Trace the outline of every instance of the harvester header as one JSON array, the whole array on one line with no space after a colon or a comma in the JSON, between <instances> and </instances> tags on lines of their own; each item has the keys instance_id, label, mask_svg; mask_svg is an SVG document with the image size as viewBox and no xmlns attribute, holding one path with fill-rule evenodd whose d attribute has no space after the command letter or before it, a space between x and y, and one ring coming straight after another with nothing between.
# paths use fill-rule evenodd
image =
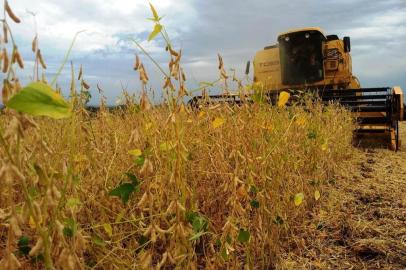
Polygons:
<instances>
[{"instance_id":1,"label":"harvester header","mask_svg":"<svg viewBox=\"0 0 406 270\"><path fill-rule=\"evenodd\" d=\"M361 88L360 82L352 72L351 46L350 37L340 38L336 35L327 35L318 27L308 27L284 32L278 35L276 43L266 47L256 53L253 61L254 73L253 81L261 85L270 103L275 104L281 91L288 91L292 93L299 91L311 91L316 93L322 101L327 104L332 102L341 104L353 112L357 122L355 134L372 137L381 136L386 137L391 149L398 150L400 146L399 135L399 122L405 119L405 109L403 93L400 87L387 87ZM249 96L240 97L239 95L213 95L208 97L195 97L189 102L193 105L198 106L202 104L223 102L238 103L251 100Z\"/></svg>"}]
</instances>

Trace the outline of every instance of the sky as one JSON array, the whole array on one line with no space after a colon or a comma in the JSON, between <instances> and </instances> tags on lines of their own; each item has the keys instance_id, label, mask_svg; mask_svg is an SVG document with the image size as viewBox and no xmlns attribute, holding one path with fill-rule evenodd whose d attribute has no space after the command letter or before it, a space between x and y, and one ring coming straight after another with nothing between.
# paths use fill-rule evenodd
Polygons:
<instances>
[{"instance_id":1,"label":"sky","mask_svg":"<svg viewBox=\"0 0 406 270\"><path fill-rule=\"evenodd\" d=\"M400 85L406 92L406 0L292 0L288 1L280 0L150 0L160 15L165 15L162 20L176 49L182 48L183 54L182 62L188 79L187 84L189 89L195 88L203 81L215 81L218 77L217 53L222 54L226 70L234 69L242 78L246 62L253 59L255 52L268 45L274 44L278 34L292 28L311 26L319 26L328 34L351 37L353 66L353 72L359 79L363 87ZM65 55L76 33L85 30L78 36L69 59L77 70L83 65L85 79L91 85L92 103L97 104L99 99L97 84L104 90L110 104L118 103L123 88L132 93L139 93L140 85L137 73L132 69L136 52L140 54L149 75L152 89L160 89L163 76L147 57L142 54L131 39L137 40L161 66L167 69L168 56L164 49L164 42L159 38L148 43L147 38L153 27L153 22L146 20L151 14L148 1L140 0L9 0L9 4L22 21L21 25L11 23L12 30L27 67L18 73L24 84L32 79L34 55L31 51L31 42L37 31L39 38L39 45L48 67L45 73L50 81L62 63ZM69 90L71 66L67 65L58 80L66 95ZM159 92L154 98L159 100Z\"/></svg>"}]
</instances>

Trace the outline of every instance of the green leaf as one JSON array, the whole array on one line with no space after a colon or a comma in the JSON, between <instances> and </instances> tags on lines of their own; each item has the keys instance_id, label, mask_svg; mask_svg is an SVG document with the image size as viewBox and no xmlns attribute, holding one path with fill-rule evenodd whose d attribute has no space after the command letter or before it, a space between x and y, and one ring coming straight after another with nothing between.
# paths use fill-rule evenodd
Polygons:
<instances>
[{"instance_id":1,"label":"green leaf","mask_svg":"<svg viewBox=\"0 0 406 270\"><path fill-rule=\"evenodd\" d=\"M48 85L41 82L35 82L30 84L24 88L10 99L6 106L19 112L27 113L27 114L35 116L47 116L56 119L67 118L71 116L72 112L70 104L65 101L61 95L56 92Z\"/></svg>"},{"instance_id":2,"label":"green leaf","mask_svg":"<svg viewBox=\"0 0 406 270\"><path fill-rule=\"evenodd\" d=\"M149 240L146 236L142 235L138 238L138 239L137 241L140 246L141 246L148 245L146 244L150 241Z\"/></svg>"},{"instance_id":3,"label":"green leaf","mask_svg":"<svg viewBox=\"0 0 406 270\"><path fill-rule=\"evenodd\" d=\"M81 205L80 199L76 198L69 198L67 201L66 206L69 208L75 208L77 206Z\"/></svg>"},{"instance_id":4,"label":"green leaf","mask_svg":"<svg viewBox=\"0 0 406 270\"><path fill-rule=\"evenodd\" d=\"M258 191L257 187L253 185L251 185L250 188L250 192L254 194L256 194Z\"/></svg>"},{"instance_id":5,"label":"green leaf","mask_svg":"<svg viewBox=\"0 0 406 270\"><path fill-rule=\"evenodd\" d=\"M228 260L228 256L226 248L223 248L221 251L221 256L226 262Z\"/></svg>"},{"instance_id":6,"label":"green leaf","mask_svg":"<svg viewBox=\"0 0 406 270\"><path fill-rule=\"evenodd\" d=\"M134 175L134 174L127 172L126 175L130 181L131 181L134 186L138 186L139 185L139 181L137 177L137 176Z\"/></svg>"},{"instance_id":7,"label":"green leaf","mask_svg":"<svg viewBox=\"0 0 406 270\"><path fill-rule=\"evenodd\" d=\"M154 29L150 34L148 38L148 41L151 41L152 40L160 33L162 29L162 25L158 24L155 24Z\"/></svg>"},{"instance_id":8,"label":"green leaf","mask_svg":"<svg viewBox=\"0 0 406 270\"><path fill-rule=\"evenodd\" d=\"M32 260L30 260L32 264L36 264L45 262L44 261L44 257L43 254L39 254L39 255L32 258L30 259Z\"/></svg>"},{"instance_id":9,"label":"green leaf","mask_svg":"<svg viewBox=\"0 0 406 270\"><path fill-rule=\"evenodd\" d=\"M191 237L188 239L191 241L197 240L198 239L202 236L206 234L209 234L209 232L201 231L197 233L196 233Z\"/></svg>"},{"instance_id":10,"label":"green leaf","mask_svg":"<svg viewBox=\"0 0 406 270\"><path fill-rule=\"evenodd\" d=\"M103 239L96 235L93 235L91 238L92 241L95 245L103 247L106 246L106 242Z\"/></svg>"},{"instance_id":11,"label":"green leaf","mask_svg":"<svg viewBox=\"0 0 406 270\"><path fill-rule=\"evenodd\" d=\"M253 199L255 200L251 200L250 204L253 208L257 208L257 210L260 206L260 204L257 200Z\"/></svg>"},{"instance_id":12,"label":"green leaf","mask_svg":"<svg viewBox=\"0 0 406 270\"><path fill-rule=\"evenodd\" d=\"M126 183L122 184L111 191L109 193L110 196L115 196L121 198L122 201L125 205L128 201L130 196L135 190L135 186L131 183Z\"/></svg>"},{"instance_id":13,"label":"green leaf","mask_svg":"<svg viewBox=\"0 0 406 270\"><path fill-rule=\"evenodd\" d=\"M34 199L38 197L39 195L39 190L34 186L28 188L28 193L32 199Z\"/></svg>"},{"instance_id":14,"label":"green leaf","mask_svg":"<svg viewBox=\"0 0 406 270\"><path fill-rule=\"evenodd\" d=\"M230 244L232 243L232 239L230 235L227 235L226 237L226 241L229 245Z\"/></svg>"},{"instance_id":15,"label":"green leaf","mask_svg":"<svg viewBox=\"0 0 406 270\"><path fill-rule=\"evenodd\" d=\"M198 213L197 212L187 211L185 215L186 220L191 224L192 224L194 219L198 216Z\"/></svg>"},{"instance_id":16,"label":"green leaf","mask_svg":"<svg viewBox=\"0 0 406 270\"><path fill-rule=\"evenodd\" d=\"M313 130L308 133L308 138L311 139L316 139L317 135L316 131Z\"/></svg>"},{"instance_id":17,"label":"green leaf","mask_svg":"<svg viewBox=\"0 0 406 270\"><path fill-rule=\"evenodd\" d=\"M207 230L208 222L204 217L200 216L196 216L198 217L195 217L192 223L193 230L196 232L199 232Z\"/></svg>"},{"instance_id":18,"label":"green leaf","mask_svg":"<svg viewBox=\"0 0 406 270\"><path fill-rule=\"evenodd\" d=\"M149 3L153 16L153 20L157 22L160 20L160 19L155 8L154 7L151 3Z\"/></svg>"},{"instance_id":19,"label":"green leaf","mask_svg":"<svg viewBox=\"0 0 406 270\"><path fill-rule=\"evenodd\" d=\"M148 156L152 154L153 153L153 149L150 147L146 147L148 148L144 149L144 156Z\"/></svg>"},{"instance_id":20,"label":"green leaf","mask_svg":"<svg viewBox=\"0 0 406 270\"><path fill-rule=\"evenodd\" d=\"M244 243L248 242L250 238L250 233L247 231L243 229L240 229L239 232L239 234L237 238L239 242Z\"/></svg>"},{"instance_id":21,"label":"green leaf","mask_svg":"<svg viewBox=\"0 0 406 270\"><path fill-rule=\"evenodd\" d=\"M320 181L318 180L311 180L310 183L310 185L315 186L319 185L320 183Z\"/></svg>"},{"instance_id":22,"label":"green leaf","mask_svg":"<svg viewBox=\"0 0 406 270\"><path fill-rule=\"evenodd\" d=\"M18 239L18 244L19 248L21 246L25 246L29 245L29 237L27 236L21 236L19 240Z\"/></svg>"},{"instance_id":23,"label":"green leaf","mask_svg":"<svg viewBox=\"0 0 406 270\"><path fill-rule=\"evenodd\" d=\"M112 224L106 223L102 225L104 226L103 227L105 231L109 237L112 237L113 233L113 229L111 225Z\"/></svg>"},{"instance_id":24,"label":"green leaf","mask_svg":"<svg viewBox=\"0 0 406 270\"><path fill-rule=\"evenodd\" d=\"M188 211L185 216L186 220L191 224L195 233L200 233L198 232L206 231L208 227L208 220L203 216L197 212L195 212Z\"/></svg>"},{"instance_id":25,"label":"green leaf","mask_svg":"<svg viewBox=\"0 0 406 270\"><path fill-rule=\"evenodd\" d=\"M90 92L88 91L81 91L80 95L83 102L83 105L87 105L87 104L90 100L92 96Z\"/></svg>"},{"instance_id":26,"label":"green leaf","mask_svg":"<svg viewBox=\"0 0 406 270\"><path fill-rule=\"evenodd\" d=\"M43 169L37 164L35 163L33 166L35 171L38 176L38 179L40 183L46 185L48 180L48 178L45 173Z\"/></svg>"},{"instance_id":27,"label":"green leaf","mask_svg":"<svg viewBox=\"0 0 406 270\"><path fill-rule=\"evenodd\" d=\"M21 236L18 241L18 249L20 253L24 255L28 255L31 249L31 247L29 245L29 237L27 236Z\"/></svg>"},{"instance_id":28,"label":"green leaf","mask_svg":"<svg viewBox=\"0 0 406 270\"><path fill-rule=\"evenodd\" d=\"M72 229L73 228L68 227L64 227L63 232L63 233L65 236L70 238L73 237L74 233Z\"/></svg>"},{"instance_id":29,"label":"green leaf","mask_svg":"<svg viewBox=\"0 0 406 270\"><path fill-rule=\"evenodd\" d=\"M139 156L134 158L134 164L141 167L142 166L144 165L145 161L145 156L143 155Z\"/></svg>"},{"instance_id":30,"label":"green leaf","mask_svg":"<svg viewBox=\"0 0 406 270\"><path fill-rule=\"evenodd\" d=\"M77 229L77 224L75 220L73 219L68 219L65 221L65 225L63 230L63 234L67 237L73 237Z\"/></svg>"},{"instance_id":31,"label":"green leaf","mask_svg":"<svg viewBox=\"0 0 406 270\"><path fill-rule=\"evenodd\" d=\"M74 174L73 176L72 174L72 181L74 185L76 185L80 183L80 176L78 174Z\"/></svg>"},{"instance_id":32,"label":"green leaf","mask_svg":"<svg viewBox=\"0 0 406 270\"><path fill-rule=\"evenodd\" d=\"M273 222L274 224L278 225L282 225L284 222L284 220L278 215Z\"/></svg>"}]
</instances>

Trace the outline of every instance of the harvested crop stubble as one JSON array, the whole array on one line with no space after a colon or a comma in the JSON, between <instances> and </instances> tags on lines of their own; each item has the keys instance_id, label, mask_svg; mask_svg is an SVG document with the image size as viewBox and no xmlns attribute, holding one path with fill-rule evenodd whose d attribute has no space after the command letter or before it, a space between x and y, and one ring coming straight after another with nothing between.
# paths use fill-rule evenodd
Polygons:
<instances>
[{"instance_id":1,"label":"harvested crop stubble","mask_svg":"<svg viewBox=\"0 0 406 270\"><path fill-rule=\"evenodd\" d=\"M290 248L282 257L280 268L291 269L406 269L406 196L406 169L404 162L406 155L405 151L394 152L387 149L385 144L383 148L357 149L350 160L343 163L334 181L329 188L328 198L313 213L312 218L305 222L304 226L295 229L295 238L300 240L303 245L299 248ZM406 126L403 122L400 127L400 137L404 142L406 138L405 130Z\"/></svg>"},{"instance_id":2,"label":"harvested crop stubble","mask_svg":"<svg viewBox=\"0 0 406 270\"><path fill-rule=\"evenodd\" d=\"M323 107L309 103L305 112L302 107L277 108L262 104L235 106L224 105L191 113L187 108L172 113L165 107L154 107L147 111L140 111L136 105L115 113L102 111L92 118L82 111L75 113L72 119L56 121L48 119L38 119L38 129L26 132L21 154L24 159L21 171L35 187L35 178L31 164L41 164L43 170L54 177L56 187L65 185L56 172L64 171L65 160L73 159L74 188L68 187L66 197L68 203L66 207L76 214L78 227L88 241L84 253L75 252L80 263L105 269L113 265L120 268L148 269L152 267L171 268L175 267L219 269L224 268L241 269L245 266L249 268L268 269L276 266L281 251L292 235L292 229L304 224L315 205L325 200L324 188L335 172L338 165L350 155L353 124L349 113L336 106ZM137 177L137 182L132 182L134 190L127 199L108 196L112 189L124 183L131 187L124 173ZM20 261L25 269L40 268L41 262L37 265L22 257ZM22 228L23 234L35 239L35 230L26 223ZM0 250L4 250L7 230L2 226L0 230ZM9 123L5 115L0 121L3 130ZM16 204L21 206L22 201L17 192L13 198ZM1 195L0 205L6 205ZM51 245L58 243L52 237ZM1 160L5 154L1 148ZM0 188L2 194L7 190ZM61 213L60 220L66 215Z\"/></svg>"}]
</instances>

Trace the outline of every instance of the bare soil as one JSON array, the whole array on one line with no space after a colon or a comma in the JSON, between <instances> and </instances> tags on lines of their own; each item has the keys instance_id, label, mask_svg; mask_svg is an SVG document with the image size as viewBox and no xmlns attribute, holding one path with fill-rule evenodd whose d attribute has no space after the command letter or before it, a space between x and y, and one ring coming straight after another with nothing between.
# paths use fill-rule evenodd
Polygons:
<instances>
[{"instance_id":1,"label":"bare soil","mask_svg":"<svg viewBox=\"0 0 406 270\"><path fill-rule=\"evenodd\" d=\"M283 254L281 263L277 268L284 269L406 269L406 122L400 126L401 138L404 144L403 150L396 152L381 148L373 147L355 149L351 159L342 166L340 175L330 181L329 187L323 192L320 206L312 215L308 223L299 228L294 228L297 240L296 248L287 251Z\"/></svg>"}]
</instances>

